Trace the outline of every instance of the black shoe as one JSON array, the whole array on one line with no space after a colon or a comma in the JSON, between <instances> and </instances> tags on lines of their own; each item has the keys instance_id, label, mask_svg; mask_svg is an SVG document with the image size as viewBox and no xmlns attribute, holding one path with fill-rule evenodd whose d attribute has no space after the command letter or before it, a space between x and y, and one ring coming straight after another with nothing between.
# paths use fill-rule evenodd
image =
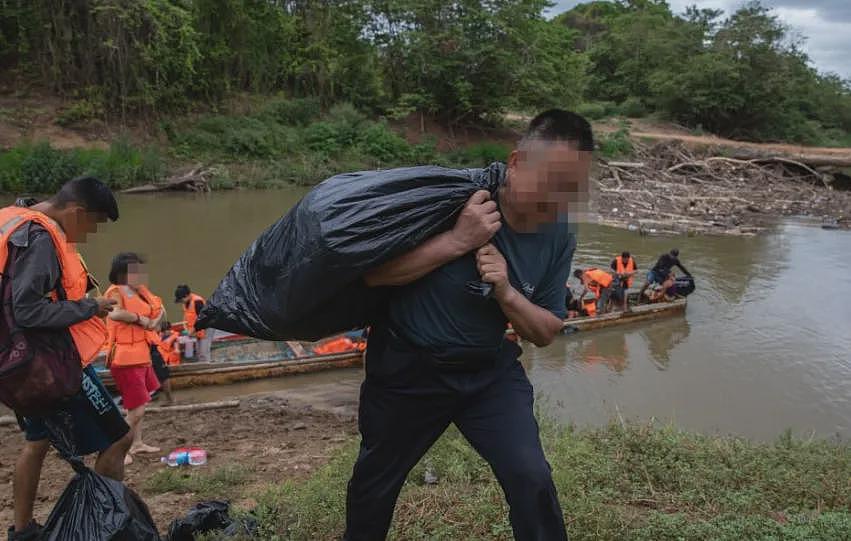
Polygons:
<instances>
[{"instance_id":1,"label":"black shoe","mask_svg":"<svg viewBox=\"0 0 851 541\"><path fill-rule=\"evenodd\" d=\"M8 530L8 541L37 541L41 538L42 532L42 526L37 523L33 520L26 528L20 531L15 531L14 527L10 527Z\"/></svg>"}]
</instances>

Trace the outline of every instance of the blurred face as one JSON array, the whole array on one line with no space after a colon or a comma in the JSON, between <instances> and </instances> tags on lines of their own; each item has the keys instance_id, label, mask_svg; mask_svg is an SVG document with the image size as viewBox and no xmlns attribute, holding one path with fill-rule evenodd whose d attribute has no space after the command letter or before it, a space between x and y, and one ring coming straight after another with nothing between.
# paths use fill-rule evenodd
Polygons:
<instances>
[{"instance_id":1,"label":"blurred face","mask_svg":"<svg viewBox=\"0 0 851 541\"><path fill-rule=\"evenodd\" d=\"M512 210L523 217L528 224L543 224L566 220L571 215L571 221L576 221L578 214L584 211L588 199L589 179L591 163L591 152L577 150L569 143L532 140L521 144L519 148L511 153L508 163L506 202L510 205Z\"/></svg>"},{"instance_id":2,"label":"blurred face","mask_svg":"<svg viewBox=\"0 0 851 541\"><path fill-rule=\"evenodd\" d=\"M127 277L127 285L133 287L137 287L148 284L148 277L145 265L141 263L132 263L128 264Z\"/></svg>"},{"instance_id":3,"label":"blurred face","mask_svg":"<svg viewBox=\"0 0 851 541\"><path fill-rule=\"evenodd\" d=\"M79 206L70 205L57 213L57 217L68 241L77 244L86 242L88 235L97 232L98 225L107 221L107 217L99 213L90 212Z\"/></svg>"}]
</instances>

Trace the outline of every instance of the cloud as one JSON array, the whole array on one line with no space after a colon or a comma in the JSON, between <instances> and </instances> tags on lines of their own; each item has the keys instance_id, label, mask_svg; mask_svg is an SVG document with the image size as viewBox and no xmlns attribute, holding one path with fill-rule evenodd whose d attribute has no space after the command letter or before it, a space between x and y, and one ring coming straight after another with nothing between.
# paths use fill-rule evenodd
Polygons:
<instances>
[{"instance_id":1,"label":"cloud","mask_svg":"<svg viewBox=\"0 0 851 541\"><path fill-rule=\"evenodd\" d=\"M846 78L851 78L851 0L764 0L763 4L774 9L775 14L794 31L806 38L804 49L818 70L824 72L835 72ZM747 2L740 0L668 0L674 13L682 13L688 5L696 5L701 8L722 9L729 14ZM556 6L548 12L553 15L567 10L582 2L575 0L561 0L555 2Z\"/></svg>"}]
</instances>

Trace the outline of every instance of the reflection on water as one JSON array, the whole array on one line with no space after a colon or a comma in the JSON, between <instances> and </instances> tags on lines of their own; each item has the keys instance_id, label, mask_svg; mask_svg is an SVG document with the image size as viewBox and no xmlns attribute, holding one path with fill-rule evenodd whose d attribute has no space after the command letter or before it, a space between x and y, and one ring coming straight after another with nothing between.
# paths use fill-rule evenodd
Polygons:
<instances>
[{"instance_id":1,"label":"reflection on water","mask_svg":"<svg viewBox=\"0 0 851 541\"><path fill-rule=\"evenodd\" d=\"M769 440L788 427L798 434L851 435L851 274L847 269L851 234L787 224L773 234L749 238L691 237L644 237L622 230L592 226L581 227L575 264L607 268L613 256L628 249L638 262L641 277L660 254L676 246L686 267L695 275L698 289L689 299L686 316L564 336L545 349L526 345L523 360L536 388L539 402L549 413L566 422L601 424L615 417L668 420L681 427L712 432L730 432ZM188 283L203 296L209 294L229 267L253 239L299 199L303 190L222 193L203 196L169 195L121 197L121 221L107 225L83 251L94 273L104 279L112 256L119 251L135 250L149 255L152 289L167 299L177 283ZM254 391L286 388L285 392L321 402L355 404L361 370L345 370L304 377L181 393L187 400L199 393L206 399Z\"/></svg>"}]
</instances>

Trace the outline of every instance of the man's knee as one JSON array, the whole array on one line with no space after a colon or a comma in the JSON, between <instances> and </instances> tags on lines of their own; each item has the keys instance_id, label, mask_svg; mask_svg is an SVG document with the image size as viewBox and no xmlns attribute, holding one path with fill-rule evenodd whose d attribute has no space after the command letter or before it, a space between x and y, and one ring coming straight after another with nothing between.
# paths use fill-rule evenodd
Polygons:
<instances>
[{"instance_id":1,"label":"man's knee","mask_svg":"<svg viewBox=\"0 0 851 541\"><path fill-rule=\"evenodd\" d=\"M520 457L501 466L496 473L508 485L512 487L521 487L523 491L529 494L534 494L543 491L549 491L552 484L552 473L549 465L543 456L534 456L539 454L536 449L525 453L519 453Z\"/></svg>"},{"instance_id":2,"label":"man's knee","mask_svg":"<svg viewBox=\"0 0 851 541\"><path fill-rule=\"evenodd\" d=\"M26 440L19 457L20 460L43 460L47 453L49 448L49 440L45 439L41 440L33 441Z\"/></svg>"}]
</instances>

